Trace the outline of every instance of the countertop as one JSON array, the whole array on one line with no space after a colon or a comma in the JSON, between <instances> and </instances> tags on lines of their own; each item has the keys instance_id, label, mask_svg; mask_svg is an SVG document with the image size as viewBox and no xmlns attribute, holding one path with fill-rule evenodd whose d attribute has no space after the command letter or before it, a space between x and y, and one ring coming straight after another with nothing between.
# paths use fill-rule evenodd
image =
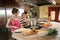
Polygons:
<instances>
[{"instance_id":1,"label":"countertop","mask_svg":"<svg viewBox=\"0 0 60 40\"><path fill-rule=\"evenodd\" d=\"M60 24L60 23L58 23L54 22L56 23L52 22L52 26L50 27L55 28L56 28L57 32L58 30L58 35L56 36L45 36L33 35L27 35L27 36L22 33L14 33L13 32L12 37L18 40L60 40L60 26L59 28ZM57 28L57 26L58 26L58 27Z\"/></svg>"},{"instance_id":2,"label":"countertop","mask_svg":"<svg viewBox=\"0 0 60 40\"><path fill-rule=\"evenodd\" d=\"M29 35L31 36L27 35L29 36L24 35L21 33L14 33L13 32L12 37L18 40L56 40L58 39L54 36L45 36L33 35Z\"/></svg>"}]
</instances>

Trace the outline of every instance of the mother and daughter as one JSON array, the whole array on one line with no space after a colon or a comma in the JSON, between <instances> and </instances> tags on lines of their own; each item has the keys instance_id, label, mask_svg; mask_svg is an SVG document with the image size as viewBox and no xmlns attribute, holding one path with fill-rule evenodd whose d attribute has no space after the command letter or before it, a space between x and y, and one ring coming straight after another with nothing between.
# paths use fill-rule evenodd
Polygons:
<instances>
[{"instance_id":1,"label":"mother and daughter","mask_svg":"<svg viewBox=\"0 0 60 40\"><path fill-rule=\"evenodd\" d=\"M21 21L18 17L19 11L17 8L13 8L12 10L12 14L13 14L8 20L6 26L9 30L10 28L12 33L15 32L13 31L20 28L24 28L22 24L21 26ZM26 14L23 13L22 15L23 21L26 20ZM13 38L12 40L14 40Z\"/></svg>"}]
</instances>

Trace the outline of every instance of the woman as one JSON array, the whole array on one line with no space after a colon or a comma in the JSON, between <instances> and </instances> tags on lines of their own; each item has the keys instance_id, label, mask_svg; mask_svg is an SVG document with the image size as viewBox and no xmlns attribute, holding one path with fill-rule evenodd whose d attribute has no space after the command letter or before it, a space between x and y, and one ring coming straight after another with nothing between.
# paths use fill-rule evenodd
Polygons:
<instances>
[{"instance_id":1,"label":"woman","mask_svg":"<svg viewBox=\"0 0 60 40\"><path fill-rule=\"evenodd\" d=\"M20 25L20 21L18 17L18 11L19 13L18 9L14 8L12 10L12 15L13 13L12 17L9 18L7 22L6 27L11 29L11 32L15 32L13 31L20 28L22 28L21 23Z\"/></svg>"}]
</instances>

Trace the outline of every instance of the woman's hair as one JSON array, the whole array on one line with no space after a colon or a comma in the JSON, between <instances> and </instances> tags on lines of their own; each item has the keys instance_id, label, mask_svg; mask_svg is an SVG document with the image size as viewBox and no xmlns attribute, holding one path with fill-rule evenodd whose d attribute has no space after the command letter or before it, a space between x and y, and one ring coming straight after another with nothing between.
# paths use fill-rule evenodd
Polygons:
<instances>
[{"instance_id":1,"label":"woman's hair","mask_svg":"<svg viewBox=\"0 0 60 40\"><path fill-rule=\"evenodd\" d=\"M18 9L14 8L12 10L12 14L14 14L18 12Z\"/></svg>"}]
</instances>

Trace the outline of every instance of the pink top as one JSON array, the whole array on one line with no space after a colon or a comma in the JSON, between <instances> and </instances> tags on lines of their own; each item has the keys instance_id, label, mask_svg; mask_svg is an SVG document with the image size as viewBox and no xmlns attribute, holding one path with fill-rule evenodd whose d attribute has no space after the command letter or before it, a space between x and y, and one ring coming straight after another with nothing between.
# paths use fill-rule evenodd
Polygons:
<instances>
[{"instance_id":1,"label":"pink top","mask_svg":"<svg viewBox=\"0 0 60 40\"><path fill-rule=\"evenodd\" d=\"M14 26L18 27L16 29L20 28L21 27L20 24L20 20L18 19L12 18L11 23L12 26ZM15 29L14 27L13 27L11 31L13 32Z\"/></svg>"}]
</instances>

